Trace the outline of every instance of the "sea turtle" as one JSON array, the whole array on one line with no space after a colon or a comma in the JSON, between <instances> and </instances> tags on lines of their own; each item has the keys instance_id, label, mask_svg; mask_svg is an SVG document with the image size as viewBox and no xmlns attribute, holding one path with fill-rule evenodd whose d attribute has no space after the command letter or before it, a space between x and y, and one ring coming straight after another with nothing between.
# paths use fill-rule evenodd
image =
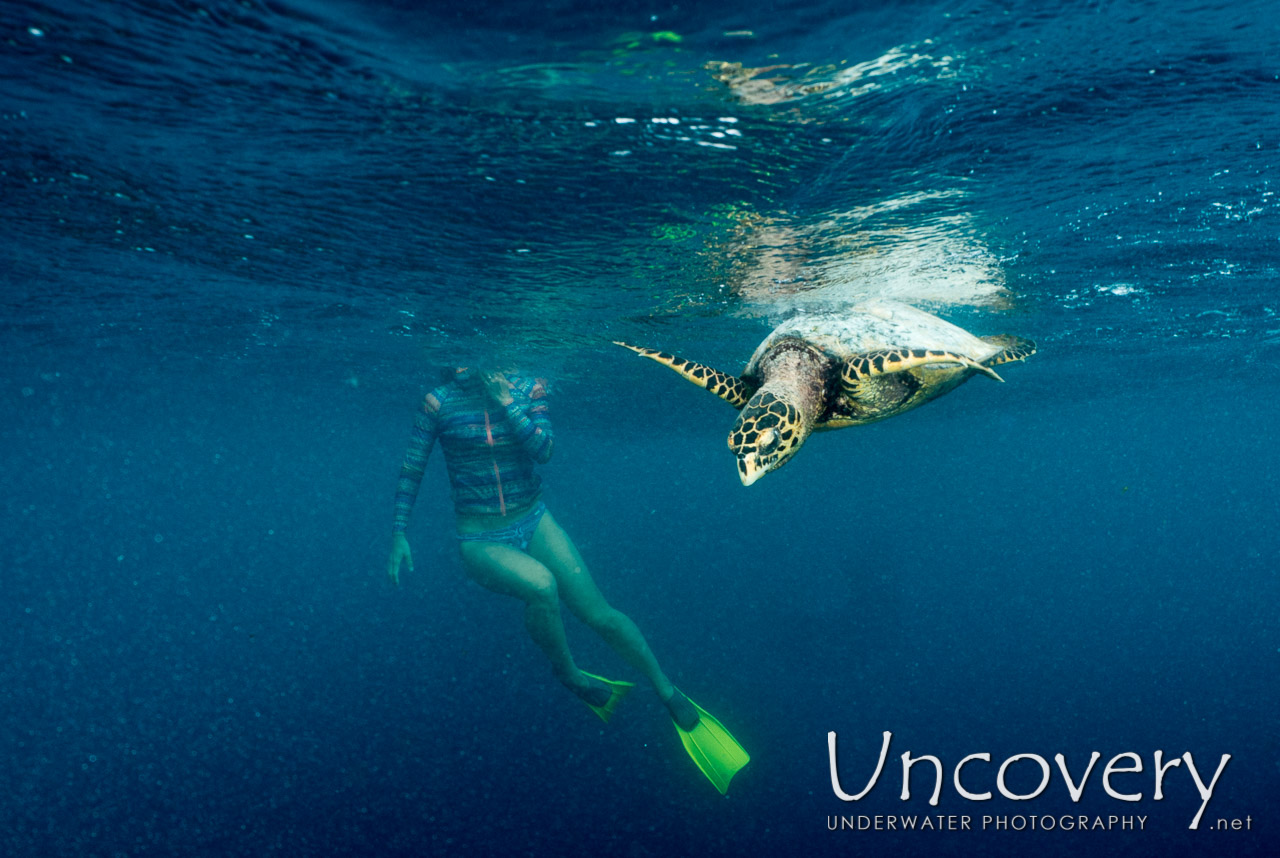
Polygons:
<instances>
[{"instance_id":1,"label":"sea turtle","mask_svg":"<svg viewBox=\"0 0 1280 858\"><path fill-rule=\"evenodd\" d=\"M898 302L878 301L841 310L799 315L779 325L760 343L740 378L660 351L616 343L670 368L688 380L712 392L741 411L728 439L744 486L788 462L812 432L860 425L895 416L952 390L977 372L1003 382L992 367L1031 356L1037 349L1032 341L1009 335L978 337L923 310Z\"/></svg>"}]
</instances>

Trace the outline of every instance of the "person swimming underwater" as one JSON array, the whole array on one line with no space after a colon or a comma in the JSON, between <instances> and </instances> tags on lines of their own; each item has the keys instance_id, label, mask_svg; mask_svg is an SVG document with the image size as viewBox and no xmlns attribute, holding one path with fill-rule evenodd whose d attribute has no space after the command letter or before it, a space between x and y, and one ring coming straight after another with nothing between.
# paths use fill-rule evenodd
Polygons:
<instances>
[{"instance_id":1,"label":"person swimming underwater","mask_svg":"<svg viewBox=\"0 0 1280 858\"><path fill-rule=\"evenodd\" d=\"M692 702L669 681L636 623L606 601L573 541L542 502L542 482L534 467L550 460L554 444L546 387L541 380L506 375L497 371L461 367L453 369L447 381L426 395L416 417L398 481L388 575L398 585L402 566L415 570L406 533L429 455L438 441L444 454L456 517L456 533L464 569L471 578L486 589L522 600L527 632L549 660L555 677L606 722L634 683L608 680L579 669L570 651L560 609L561 602L646 678L666 707L691 758L722 793L749 756L717 720Z\"/></svg>"}]
</instances>

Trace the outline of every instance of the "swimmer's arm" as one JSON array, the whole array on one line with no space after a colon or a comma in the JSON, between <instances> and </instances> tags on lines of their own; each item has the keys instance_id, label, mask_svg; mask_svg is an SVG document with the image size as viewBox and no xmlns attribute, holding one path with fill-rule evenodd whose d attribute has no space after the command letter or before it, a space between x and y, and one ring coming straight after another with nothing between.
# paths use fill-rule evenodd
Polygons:
<instances>
[{"instance_id":1,"label":"swimmer's arm","mask_svg":"<svg viewBox=\"0 0 1280 858\"><path fill-rule=\"evenodd\" d=\"M506 417L514 432L515 437L530 457L537 463L546 463L551 458L554 440L547 401L545 386L541 380L535 380L527 391L515 386L511 387L512 402L505 406Z\"/></svg>"},{"instance_id":2,"label":"swimmer's arm","mask_svg":"<svg viewBox=\"0 0 1280 858\"><path fill-rule=\"evenodd\" d=\"M397 484L393 530L393 540L388 573L397 584L401 562L408 561L409 571L413 570L412 558L405 533L420 487L426 464L436 440L440 403L432 394L428 394L416 418Z\"/></svg>"},{"instance_id":3,"label":"swimmer's arm","mask_svg":"<svg viewBox=\"0 0 1280 858\"><path fill-rule=\"evenodd\" d=\"M399 585L399 574L402 563L407 562L409 572L413 573L413 563L411 550L406 536L403 531L393 533L392 545L388 563L388 574L394 584Z\"/></svg>"}]
</instances>

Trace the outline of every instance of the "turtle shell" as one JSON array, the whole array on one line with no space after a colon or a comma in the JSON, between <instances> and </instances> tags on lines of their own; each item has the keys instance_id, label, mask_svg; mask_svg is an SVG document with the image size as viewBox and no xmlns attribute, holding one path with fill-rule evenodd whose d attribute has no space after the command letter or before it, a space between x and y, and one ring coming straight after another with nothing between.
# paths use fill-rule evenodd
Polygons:
<instances>
[{"instance_id":1,"label":"turtle shell","mask_svg":"<svg viewBox=\"0 0 1280 858\"><path fill-rule=\"evenodd\" d=\"M927 312L905 304L885 301L857 305L842 310L798 315L777 326L756 349L743 373L743 378L759 378L759 362L781 341L799 339L816 346L838 361L860 353L897 348L927 349L948 351L981 362L1002 351L1000 346L983 340L959 327Z\"/></svg>"}]
</instances>

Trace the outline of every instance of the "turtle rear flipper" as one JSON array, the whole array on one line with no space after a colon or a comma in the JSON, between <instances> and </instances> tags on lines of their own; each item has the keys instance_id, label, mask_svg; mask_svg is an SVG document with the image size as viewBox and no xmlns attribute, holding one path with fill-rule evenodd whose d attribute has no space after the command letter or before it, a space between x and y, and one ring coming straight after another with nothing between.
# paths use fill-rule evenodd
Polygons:
<instances>
[{"instance_id":1,"label":"turtle rear flipper","mask_svg":"<svg viewBox=\"0 0 1280 858\"><path fill-rule=\"evenodd\" d=\"M668 367L692 383L717 395L738 409L742 409L750 399L756 389L739 378L724 373L707 366L655 350L633 346L618 340L614 343Z\"/></svg>"},{"instance_id":2,"label":"turtle rear flipper","mask_svg":"<svg viewBox=\"0 0 1280 858\"><path fill-rule=\"evenodd\" d=\"M993 335L981 337L983 341L1001 348L1000 352L985 360L983 364L988 367L997 366L1005 363L1024 360L1037 352L1036 342L1026 339L1011 335Z\"/></svg>"}]
</instances>

